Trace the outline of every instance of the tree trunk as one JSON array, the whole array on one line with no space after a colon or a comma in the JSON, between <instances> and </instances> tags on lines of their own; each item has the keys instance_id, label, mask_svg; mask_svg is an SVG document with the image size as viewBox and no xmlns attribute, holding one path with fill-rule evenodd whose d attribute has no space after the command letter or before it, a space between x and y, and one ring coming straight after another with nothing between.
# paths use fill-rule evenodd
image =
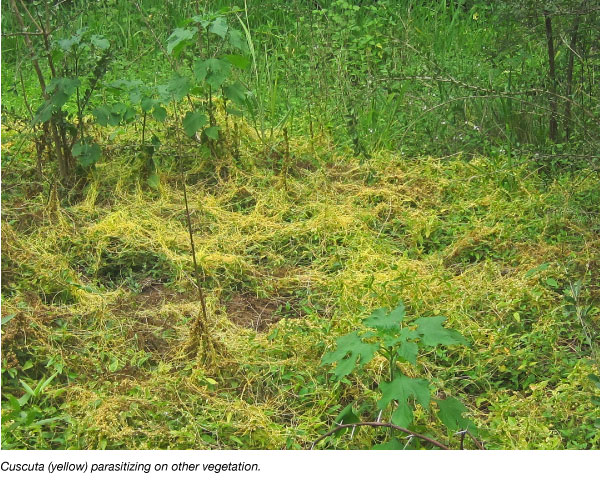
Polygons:
<instances>
[{"instance_id":1,"label":"tree trunk","mask_svg":"<svg viewBox=\"0 0 600 480\"><path fill-rule=\"evenodd\" d=\"M580 20L580 15L577 15L574 20L569 49L569 53L566 77L566 95L567 99L565 107L565 133L567 142L570 138L571 128L571 117L572 97L573 75L575 51L577 44L577 39Z\"/></svg>"},{"instance_id":2,"label":"tree trunk","mask_svg":"<svg viewBox=\"0 0 600 480\"><path fill-rule=\"evenodd\" d=\"M549 64L550 92L550 98L549 102L550 106L549 137L552 142L556 143L558 139L557 104L556 93L557 87L555 63L555 54L553 37L552 20L550 13L544 9L545 27L546 33Z\"/></svg>"}]
</instances>

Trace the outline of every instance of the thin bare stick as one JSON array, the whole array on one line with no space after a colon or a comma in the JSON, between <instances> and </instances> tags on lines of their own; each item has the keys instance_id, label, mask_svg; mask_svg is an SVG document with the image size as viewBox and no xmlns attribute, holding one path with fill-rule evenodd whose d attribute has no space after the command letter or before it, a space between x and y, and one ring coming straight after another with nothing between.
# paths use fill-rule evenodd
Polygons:
<instances>
[{"instance_id":1,"label":"thin bare stick","mask_svg":"<svg viewBox=\"0 0 600 480\"><path fill-rule=\"evenodd\" d=\"M436 440L391 423L375 422L356 422L358 423L345 424L339 425L333 429L319 437L319 438L312 443L311 450L321 441L326 438L343 429L352 428L359 426L368 426L378 428L380 427L398 430L410 436L418 438L432 444L443 450L450 450L450 448Z\"/></svg>"},{"instance_id":2,"label":"thin bare stick","mask_svg":"<svg viewBox=\"0 0 600 480\"><path fill-rule=\"evenodd\" d=\"M186 182L184 177L183 182L183 187L184 199L186 211L186 215L189 234L195 274L198 291L201 303L202 313L202 322L198 316L198 326L200 331L202 332L206 331L207 321L207 312L204 292L202 286L197 262L196 258L195 247L188 204L186 188Z\"/></svg>"},{"instance_id":3,"label":"thin bare stick","mask_svg":"<svg viewBox=\"0 0 600 480\"><path fill-rule=\"evenodd\" d=\"M486 450L485 447L482 442L481 442L468 430L467 429L466 433L472 440L477 448L480 450Z\"/></svg>"}]
</instances>

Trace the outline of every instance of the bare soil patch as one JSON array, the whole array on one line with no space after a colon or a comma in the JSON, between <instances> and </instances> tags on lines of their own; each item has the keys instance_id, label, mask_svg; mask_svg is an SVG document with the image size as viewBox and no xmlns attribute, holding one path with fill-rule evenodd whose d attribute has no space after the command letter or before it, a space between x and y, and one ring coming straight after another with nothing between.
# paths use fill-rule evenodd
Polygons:
<instances>
[{"instance_id":1,"label":"bare soil patch","mask_svg":"<svg viewBox=\"0 0 600 480\"><path fill-rule=\"evenodd\" d=\"M302 317L306 313L299 307L299 299L291 295L268 298L258 298L252 294L248 293L240 293L234 295L230 300L225 303L226 312L230 321L240 326L253 329L259 332L265 331L272 325L286 317Z\"/></svg>"}]
</instances>

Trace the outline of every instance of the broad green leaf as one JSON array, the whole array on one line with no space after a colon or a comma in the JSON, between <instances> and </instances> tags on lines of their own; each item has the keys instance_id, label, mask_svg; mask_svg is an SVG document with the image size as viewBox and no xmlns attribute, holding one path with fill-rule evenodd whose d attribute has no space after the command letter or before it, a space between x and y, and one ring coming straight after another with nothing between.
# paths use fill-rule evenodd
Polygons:
<instances>
[{"instance_id":1,"label":"broad green leaf","mask_svg":"<svg viewBox=\"0 0 600 480\"><path fill-rule=\"evenodd\" d=\"M156 100L148 97L146 97L141 100L141 108L143 112L149 112L159 104L160 103Z\"/></svg>"},{"instance_id":2,"label":"broad green leaf","mask_svg":"<svg viewBox=\"0 0 600 480\"><path fill-rule=\"evenodd\" d=\"M167 51L169 54L173 53L177 55L185 45L186 41L193 39L196 32L196 29L184 28L176 28L167 40Z\"/></svg>"},{"instance_id":3,"label":"broad green leaf","mask_svg":"<svg viewBox=\"0 0 600 480\"><path fill-rule=\"evenodd\" d=\"M32 121L33 124L42 123L49 121L53 114L54 106L50 100L48 100L41 105L37 110L35 115Z\"/></svg>"},{"instance_id":4,"label":"broad green leaf","mask_svg":"<svg viewBox=\"0 0 600 480\"><path fill-rule=\"evenodd\" d=\"M238 30L234 29L230 29L228 37L229 44L233 47L244 52L248 50L248 45L245 36Z\"/></svg>"},{"instance_id":5,"label":"broad green leaf","mask_svg":"<svg viewBox=\"0 0 600 480\"><path fill-rule=\"evenodd\" d=\"M250 64L250 60L244 56L235 54L229 54L224 57L229 63L230 63L234 66L241 69L246 69Z\"/></svg>"},{"instance_id":6,"label":"broad green leaf","mask_svg":"<svg viewBox=\"0 0 600 480\"><path fill-rule=\"evenodd\" d=\"M460 401L453 397L447 397L445 400L437 399L435 401L439 407L438 416L441 421L445 425L451 430L455 431L467 429L467 427L470 431L475 432L474 423L468 419L463 418L463 414L469 411Z\"/></svg>"},{"instance_id":7,"label":"broad green leaf","mask_svg":"<svg viewBox=\"0 0 600 480\"><path fill-rule=\"evenodd\" d=\"M204 134L209 138L213 140L218 140L219 136L219 128L216 126L212 126L204 130Z\"/></svg>"},{"instance_id":8,"label":"broad green leaf","mask_svg":"<svg viewBox=\"0 0 600 480\"><path fill-rule=\"evenodd\" d=\"M348 424L360 422L360 418L356 414L353 409L352 403L344 408L336 418L334 422L337 425L344 424Z\"/></svg>"},{"instance_id":9,"label":"broad green leaf","mask_svg":"<svg viewBox=\"0 0 600 480\"><path fill-rule=\"evenodd\" d=\"M194 65L194 73L198 82L205 82L211 86L215 90L221 86L227 78L231 69L231 64L227 61L213 58L204 61L197 59Z\"/></svg>"},{"instance_id":10,"label":"broad green leaf","mask_svg":"<svg viewBox=\"0 0 600 480\"><path fill-rule=\"evenodd\" d=\"M97 48L101 50L104 50L109 48L110 46L110 42L102 36L100 35L92 35L91 38L91 43Z\"/></svg>"},{"instance_id":11,"label":"broad green leaf","mask_svg":"<svg viewBox=\"0 0 600 480\"><path fill-rule=\"evenodd\" d=\"M84 168L88 168L98 161L101 155L101 150L100 146L96 143L91 143L77 142L72 149L72 153L78 160L80 165Z\"/></svg>"},{"instance_id":12,"label":"broad green leaf","mask_svg":"<svg viewBox=\"0 0 600 480\"><path fill-rule=\"evenodd\" d=\"M172 100L179 101L185 97L188 93L190 88L190 81L188 78L180 76L175 76L170 80L168 84L158 86L157 89L162 101L166 103Z\"/></svg>"},{"instance_id":13,"label":"broad green leaf","mask_svg":"<svg viewBox=\"0 0 600 480\"><path fill-rule=\"evenodd\" d=\"M448 345L452 345L459 344L468 345L467 341L460 333L455 330L446 328L441 325L446 321L445 317L440 316L436 317L422 317L414 321L414 322L418 327L416 331L422 338L423 343L427 346Z\"/></svg>"},{"instance_id":14,"label":"broad green leaf","mask_svg":"<svg viewBox=\"0 0 600 480\"><path fill-rule=\"evenodd\" d=\"M136 118L136 113L135 109L128 105L122 116L122 121L125 123L129 123L135 120Z\"/></svg>"},{"instance_id":15,"label":"broad green leaf","mask_svg":"<svg viewBox=\"0 0 600 480\"><path fill-rule=\"evenodd\" d=\"M196 59L194 63L194 67L193 68L195 77L198 82L204 82L208 73L208 66L206 61L201 59Z\"/></svg>"},{"instance_id":16,"label":"broad green leaf","mask_svg":"<svg viewBox=\"0 0 600 480\"><path fill-rule=\"evenodd\" d=\"M392 422L398 425L406 428L412 421L413 417L412 410L407 401L413 396L424 408L428 408L430 400L429 383L424 379L415 379L400 375L391 382L383 382L379 387L382 393L382 397L377 404L378 408L383 409L389 405L391 401L398 400L398 405L392 416Z\"/></svg>"},{"instance_id":17,"label":"broad green leaf","mask_svg":"<svg viewBox=\"0 0 600 480\"><path fill-rule=\"evenodd\" d=\"M92 112L98 124L105 127L109 124L110 118L111 113L107 107L102 106L95 108Z\"/></svg>"},{"instance_id":18,"label":"broad green leaf","mask_svg":"<svg viewBox=\"0 0 600 480\"><path fill-rule=\"evenodd\" d=\"M335 351L326 353L322 359L321 365L337 363L337 367L334 371L338 381L353 371L358 360L360 367L372 359L379 346L375 344L364 343L355 331L336 340L337 348Z\"/></svg>"},{"instance_id":19,"label":"broad green leaf","mask_svg":"<svg viewBox=\"0 0 600 480\"><path fill-rule=\"evenodd\" d=\"M195 22L200 24L203 28L206 28L211 23L209 19L208 21L205 16L197 15L192 17L191 16L191 20Z\"/></svg>"},{"instance_id":20,"label":"broad green leaf","mask_svg":"<svg viewBox=\"0 0 600 480\"><path fill-rule=\"evenodd\" d=\"M147 181L148 185L155 190L158 189L160 182L160 178L156 171L154 172L148 177Z\"/></svg>"},{"instance_id":21,"label":"broad green leaf","mask_svg":"<svg viewBox=\"0 0 600 480\"><path fill-rule=\"evenodd\" d=\"M167 114L167 112L165 108L159 105L155 107L152 113L153 118L160 122L164 122L166 118Z\"/></svg>"},{"instance_id":22,"label":"broad green leaf","mask_svg":"<svg viewBox=\"0 0 600 480\"><path fill-rule=\"evenodd\" d=\"M114 357L113 358L108 367L108 370L112 373L116 372L119 368L119 362L118 358Z\"/></svg>"},{"instance_id":23,"label":"broad green leaf","mask_svg":"<svg viewBox=\"0 0 600 480\"><path fill-rule=\"evenodd\" d=\"M17 315L15 314L10 314L3 317L2 317L1 321L1 325L5 325L7 323L13 318Z\"/></svg>"},{"instance_id":24,"label":"broad green leaf","mask_svg":"<svg viewBox=\"0 0 600 480\"><path fill-rule=\"evenodd\" d=\"M59 46L62 50L66 52L71 50L74 47L78 46L81 42L81 36L79 35L73 35L73 36L67 39L62 39L57 42Z\"/></svg>"},{"instance_id":25,"label":"broad green leaf","mask_svg":"<svg viewBox=\"0 0 600 480\"><path fill-rule=\"evenodd\" d=\"M201 129L206 124L208 120L206 114L199 112L187 112L183 120L183 127L185 132L188 137L193 137L197 131Z\"/></svg>"},{"instance_id":26,"label":"broad green leaf","mask_svg":"<svg viewBox=\"0 0 600 480\"><path fill-rule=\"evenodd\" d=\"M47 87L47 92L61 92L69 96L75 92L77 88L81 85L81 81L77 78L56 77L50 81Z\"/></svg>"},{"instance_id":27,"label":"broad green leaf","mask_svg":"<svg viewBox=\"0 0 600 480\"><path fill-rule=\"evenodd\" d=\"M396 438L392 438L390 441L373 446L372 450L402 450L404 449L404 445L401 441Z\"/></svg>"},{"instance_id":28,"label":"broad green leaf","mask_svg":"<svg viewBox=\"0 0 600 480\"><path fill-rule=\"evenodd\" d=\"M212 22L209 28L210 32L215 34L222 38L225 38L228 28L226 19L223 17L219 17Z\"/></svg>"},{"instance_id":29,"label":"broad green leaf","mask_svg":"<svg viewBox=\"0 0 600 480\"><path fill-rule=\"evenodd\" d=\"M33 124L42 123L46 122L51 119L52 114L59 111L81 84L80 80L76 78L75 79L59 77L51 80L48 85L46 90L48 94L52 93L51 97L39 107L33 120Z\"/></svg>"},{"instance_id":30,"label":"broad green leaf","mask_svg":"<svg viewBox=\"0 0 600 480\"><path fill-rule=\"evenodd\" d=\"M21 405L18 400L17 398L12 395L7 393L8 394L5 394L9 401L9 403L11 407L15 412L19 412L21 409Z\"/></svg>"},{"instance_id":31,"label":"broad green leaf","mask_svg":"<svg viewBox=\"0 0 600 480\"><path fill-rule=\"evenodd\" d=\"M416 365L418 350L417 344L412 342L402 341L400 347L397 352L403 359L414 365Z\"/></svg>"},{"instance_id":32,"label":"broad green leaf","mask_svg":"<svg viewBox=\"0 0 600 480\"><path fill-rule=\"evenodd\" d=\"M401 301L398 306L388 314L386 308L381 308L376 310L362 322L367 326L379 330L400 330L402 321L405 315L405 309L404 305Z\"/></svg>"},{"instance_id":33,"label":"broad green leaf","mask_svg":"<svg viewBox=\"0 0 600 480\"><path fill-rule=\"evenodd\" d=\"M231 100L235 103L239 105L243 105L245 101L246 95L246 90L243 85L239 82L235 82L234 84L230 85L224 87L224 93L227 98Z\"/></svg>"},{"instance_id":34,"label":"broad green leaf","mask_svg":"<svg viewBox=\"0 0 600 480\"><path fill-rule=\"evenodd\" d=\"M170 81L168 85L169 91L176 101L180 101L186 96L189 91L190 86L190 82L188 78L184 77L176 77Z\"/></svg>"}]
</instances>

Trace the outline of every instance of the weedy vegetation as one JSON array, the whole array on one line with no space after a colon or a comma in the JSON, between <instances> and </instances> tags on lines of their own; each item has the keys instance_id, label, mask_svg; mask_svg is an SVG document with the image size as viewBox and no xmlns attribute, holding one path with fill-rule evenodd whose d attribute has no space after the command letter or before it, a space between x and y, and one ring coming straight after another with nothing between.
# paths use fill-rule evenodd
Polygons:
<instances>
[{"instance_id":1,"label":"weedy vegetation","mask_svg":"<svg viewBox=\"0 0 600 480\"><path fill-rule=\"evenodd\" d=\"M594 449L600 447L600 182L598 170L600 127L600 9L596 2L573 0L520 2L369 0L190 2L179 0L36 1L2 0L2 447L10 449L311 449Z\"/></svg>"}]
</instances>

